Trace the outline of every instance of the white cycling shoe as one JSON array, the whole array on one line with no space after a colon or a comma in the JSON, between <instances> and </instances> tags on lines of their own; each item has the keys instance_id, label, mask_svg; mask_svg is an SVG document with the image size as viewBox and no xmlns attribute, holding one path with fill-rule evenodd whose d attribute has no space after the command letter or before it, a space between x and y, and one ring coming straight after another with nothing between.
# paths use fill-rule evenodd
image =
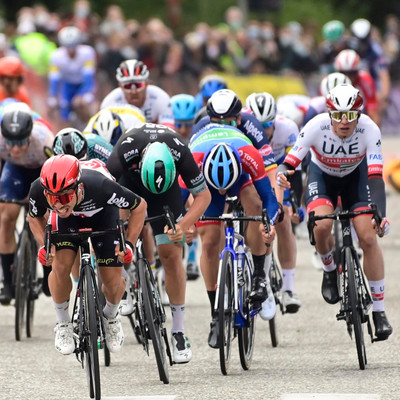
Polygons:
<instances>
[{"instance_id":1,"label":"white cycling shoe","mask_svg":"<svg viewBox=\"0 0 400 400\"><path fill-rule=\"evenodd\" d=\"M124 335L119 315L118 314L115 318L111 318L107 319L106 317L103 318L106 337L105 336L107 346L110 352L119 352L123 345L124 339Z\"/></svg>"},{"instance_id":2,"label":"white cycling shoe","mask_svg":"<svg viewBox=\"0 0 400 400\"><path fill-rule=\"evenodd\" d=\"M55 347L57 351L64 355L68 355L73 353L75 349L75 343L73 335L73 326L71 322L67 321L63 321L56 324L54 329L55 335Z\"/></svg>"},{"instance_id":3,"label":"white cycling shoe","mask_svg":"<svg viewBox=\"0 0 400 400\"><path fill-rule=\"evenodd\" d=\"M266 320L270 320L275 316L276 312L276 304L274 295L271 288L269 284L267 284L268 298L262 303L262 307L259 313L261 319Z\"/></svg>"},{"instance_id":4,"label":"white cycling shoe","mask_svg":"<svg viewBox=\"0 0 400 400\"><path fill-rule=\"evenodd\" d=\"M189 340L187 336L185 336L183 332L172 333L171 341L173 353L173 360L178 364L188 363L192 358L192 353L191 346Z\"/></svg>"}]
</instances>

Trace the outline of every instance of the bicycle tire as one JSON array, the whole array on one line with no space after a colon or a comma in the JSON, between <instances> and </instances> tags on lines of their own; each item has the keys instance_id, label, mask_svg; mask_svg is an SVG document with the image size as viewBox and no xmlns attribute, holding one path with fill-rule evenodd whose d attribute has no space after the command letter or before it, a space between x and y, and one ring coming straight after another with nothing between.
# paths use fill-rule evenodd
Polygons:
<instances>
[{"instance_id":1,"label":"bicycle tire","mask_svg":"<svg viewBox=\"0 0 400 400\"><path fill-rule=\"evenodd\" d=\"M269 273L271 290L273 291L276 304L280 306L279 295L283 283L281 273L274 257L273 252L272 254L271 263ZM269 328L272 347L277 347L279 343L276 319L276 315L271 319L269 321Z\"/></svg>"},{"instance_id":2,"label":"bicycle tire","mask_svg":"<svg viewBox=\"0 0 400 400\"><path fill-rule=\"evenodd\" d=\"M29 240L30 246L30 255L29 259L30 271L28 282L28 291L26 307L26 334L28 338L32 337L33 331L33 325L35 306L35 302L38 297L40 289L37 277L37 257L36 259L37 251L37 247L35 239L31 236Z\"/></svg>"},{"instance_id":3,"label":"bicycle tire","mask_svg":"<svg viewBox=\"0 0 400 400\"><path fill-rule=\"evenodd\" d=\"M246 252L247 256L244 260L243 269L243 275L244 285L242 286L240 295L243 307L243 312L246 317L246 325L243 327L238 329L238 337L239 353L241 365L244 370L248 370L250 368L254 349L256 325L256 318L250 315L251 307L249 297L251 290L253 269L249 262L251 255L248 249Z\"/></svg>"},{"instance_id":4,"label":"bicycle tire","mask_svg":"<svg viewBox=\"0 0 400 400\"><path fill-rule=\"evenodd\" d=\"M99 273L97 273L97 281L99 297L99 302L102 309L103 309L106 303L106 300L104 294L101 289L102 283L101 278ZM111 354L109 350L105 341L104 342L103 350L104 352L104 363L106 367L109 367L111 363Z\"/></svg>"},{"instance_id":5,"label":"bicycle tire","mask_svg":"<svg viewBox=\"0 0 400 400\"><path fill-rule=\"evenodd\" d=\"M227 375L229 369L231 353L231 345L234 333L233 298L233 259L232 255L229 251L225 251L220 267L221 269L219 287L218 308L218 317L219 344L220 368L223 375Z\"/></svg>"},{"instance_id":6,"label":"bicycle tire","mask_svg":"<svg viewBox=\"0 0 400 400\"><path fill-rule=\"evenodd\" d=\"M101 399L100 369L99 366L98 341L98 319L99 311L96 306L96 300L94 287L96 287L96 282L93 276L94 272L90 266L83 266L83 281L82 285L83 295L83 312L85 324L84 328L88 333L88 335L84 335L85 344L84 349L86 356L85 366L88 378L90 397L99 400Z\"/></svg>"},{"instance_id":7,"label":"bicycle tire","mask_svg":"<svg viewBox=\"0 0 400 400\"><path fill-rule=\"evenodd\" d=\"M350 308L351 316L351 320L354 330L354 334L356 345L359 364L360 369L364 370L367 362L366 359L366 352L363 331L362 327L360 311L361 301L359 294L358 287L355 274L354 261L350 248L345 248L345 259L346 267L348 278L348 296Z\"/></svg>"},{"instance_id":8,"label":"bicycle tire","mask_svg":"<svg viewBox=\"0 0 400 400\"><path fill-rule=\"evenodd\" d=\"M27 231L23 230L21 233L16 254L14 261L15 269L15 337L16 341L20 341L22 338L22 334L24 323L24 318L26 310L26 305L28 296L29 272L30 264L29 266L30 250Z\"/></svg>"},{"instance_id":9,"label":"bicycle tire","mask_svg":"<svg viewBox=\"0 0 400 400\"><path fill-rule=\"evenodd\" d=\"M163 327L156 309L155 299L156 287L150 276L151 272L150 268L144 259L140 259L138 262L138 268L140 284L142 289L143 302L146 322L154 351L160 380L165 384L169 384L169 375L167 359L163 335L162 331Z\"/></svg>"}]
</instances>

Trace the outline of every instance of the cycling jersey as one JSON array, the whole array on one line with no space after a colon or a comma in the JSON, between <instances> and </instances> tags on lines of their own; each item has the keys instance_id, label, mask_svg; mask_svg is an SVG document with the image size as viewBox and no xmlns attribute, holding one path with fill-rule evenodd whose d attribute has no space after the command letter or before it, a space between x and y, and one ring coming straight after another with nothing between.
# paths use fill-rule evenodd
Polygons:
<instances>
[{"instance_id":1,"label":"cycling jersey","mask_svg":"<svg viewBox=\"0 0 400 400\"><path fill-rule=\"evenodd\" d=\"M104 162L106 162L110 155L114 147L109 143L102 137L96 134L88 133L84 135L88 145L88 156L89 160L94 159L98 159Z\"/></svg>"},{"instance_id":2,"label":"cycling jersey","mask_svg":"<svg viewBox=\"0 0 400 400\"><path fill-rule=\"evenodd\" d=\"M353 86L360 90L364 103L364 109L367 114L372 110L376 110L379 108L376 91L376 86L373 78L368 72L360 70L357 75L357 78L352 82Z\"/></svg>"},{"instance_id":3,"label":"cycling jersey","mask_svg":"<svg viewBox=\"0 0 400 400\"><path fill-rule=\"evenodd\" d=\"M248 137L254 146L259 151L263 158L265 169L268 171L276 168L275 156L269 142L265 132L262 126L255 116L246 112L241 112L241 123L236 127L247 137ZM212 123L209 116L205 116L193 127L191 142L204 132L204 128L209 129L209 127L221 127L221 124Z\"/></svg>"},{"instance_id":4,"label":"cycling jersey","mask_svg":"<svg viewBox=\"0 0 400 400\"><path fill-rule=\"evenodd\" d=\"M121 104L123 105L118 105L106 107L91 117L87 125L83 131L84 134L93 132L93 126L97 118L101 111L107 109L117 114L121 119L124 125L124 129L127 130L138 126L146 122L145 117L143 113L138 107L128 104Z\"/></svg>"},{"instance_id":5,"label":"cycling jersey","mask_svg":"<svg viewBox=\"0 0 400 400\"><path fill-rule=\"evenodd\" d=\"M259 152L245 135L237 129L227 126L223 126L216 124L209 124L198 134L194 137L189 146L194 158L200 167L202 167L204 158L211 148L220 143L223 142L228 144L237 150L240 156L243 170L242 174L248 174L252 181L263 203L263 208L266 208L270 217L273 222L275 221L278 213L278 204L265 170L263 160ZM210 189L213 199L211 203L211 207L216 195L217 197L219 192ZM205 215L210 215L206 213L212 209L208 208Z\"/></svg>"},{"instance_id":6,"label":"cycling jersey","mask_svg":"<svg viewBox=\"0 0 400 400\"><path fill-rule=\"evenodd\" d=\"M145 116L146 122L162 124L172 128L174 127L174 118L169 95L162 89L153 85L148 85L146 88L146 99L141 109ZM118 87L111 91L103 100L99 109L103 109L107 107L115 107L128 104L122 89Z\"/></svg>"}]
</instances>

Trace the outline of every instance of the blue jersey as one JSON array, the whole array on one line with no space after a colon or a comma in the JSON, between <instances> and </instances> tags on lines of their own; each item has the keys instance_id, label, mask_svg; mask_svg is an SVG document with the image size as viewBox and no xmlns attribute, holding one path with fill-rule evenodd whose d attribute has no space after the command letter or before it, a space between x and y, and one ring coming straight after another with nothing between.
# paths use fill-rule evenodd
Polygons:
<instances>
[{"instance_id":1,"label":"blue jersey","mask_svg":"<svg viewBox=\"0 0 400 400\"><path fill-rule=\"evenodd\" d=\"M92 133L83 134L88 144L88 150L89 160L94 159L98 159L106 163L113 150L113 146L102 137L96 134Z\"/></svg>"}]
</instances>

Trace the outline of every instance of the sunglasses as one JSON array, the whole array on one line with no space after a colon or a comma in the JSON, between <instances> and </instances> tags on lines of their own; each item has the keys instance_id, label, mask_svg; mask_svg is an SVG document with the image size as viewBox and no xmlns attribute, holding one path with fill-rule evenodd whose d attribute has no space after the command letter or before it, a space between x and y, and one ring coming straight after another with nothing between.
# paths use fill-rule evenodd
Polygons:
<instances>
[{"instance_id":1,"label":"sunglasses","mask_svg":"<svg viewBox=\"0 0 400 400\"><path fill-rule=\"evenodd\" d=\"M9 147L13 147L16 146L21 147L28 143L29 139L30 138L24 138L26 139L18 140L10 140L6 139L5 141L6 143Z\"/></svg>"},{"instance_id":2,"label":"sunglasses","mask_svg":"<svg viewBox=\"0 0 400 400\"><path fill-rule=\"evenodd\" d=\"M132 83L127 83L123 85L123 89L127 90L131 90L133 87L136 91L140 91L143 90L146 85L146 83L144 82L130 82Z\"/></svg>"},{"instance_id":3,"label":"sunglasses","mask_svg":"<svg viewBox=\"0 0 400 400\"><path fill-rule=\"evenodd\" d=\"M352 122L356 120L358 118L359 114L359 112L357 111L331 111L330 114L331 118L335 121L337 122L341 122L343 117L345 116L348 122Z\"/></svg>"},{"instance_id":4,"label":"sunglasses","mask_svg":"<svg viewBox=\"0 0 400 400\"><path fill-rule=\"evenodd\" d=\"M263 128L271 128L269 127L273 126L274 121L271 121L267 122L263 122L262 124Z\"/></svg>"},{"instance_id":5,"label":"sunglasses","mask_svg":"<svg viewBox=\"0 0 400 400\"><path fill-rule=\"evenodd\" d=\"M190 128L194 126L193 121L187 122L181 122L175 121L175 124L176 128L180 128L185 127Z\"/></svg>"},{"instance_id":6,"label":"sunglasses","mask_svg":"<svg viewBox=\"0 0 400 400\"><path fill-rule=\"evenodd\" d=\"M237 124L236 120L228 120L220 119L222 120L211 121L219 124L226 125L236 127L237 125Z\"/></svg>"},{"instance_id":7,"label":"sunglasses","mask_svg":"<svg viewBox=\"0 0 400 400\"><path fill-rule=\"evenodd\" d=\"M54 205L56 202L60 202L63 206L71 202L76 192L76 189L71 192L73 193L68 193L54 194L45 190L44 189L44 194L47 200L50 205Z\"/></svg>"}]
</instances>

